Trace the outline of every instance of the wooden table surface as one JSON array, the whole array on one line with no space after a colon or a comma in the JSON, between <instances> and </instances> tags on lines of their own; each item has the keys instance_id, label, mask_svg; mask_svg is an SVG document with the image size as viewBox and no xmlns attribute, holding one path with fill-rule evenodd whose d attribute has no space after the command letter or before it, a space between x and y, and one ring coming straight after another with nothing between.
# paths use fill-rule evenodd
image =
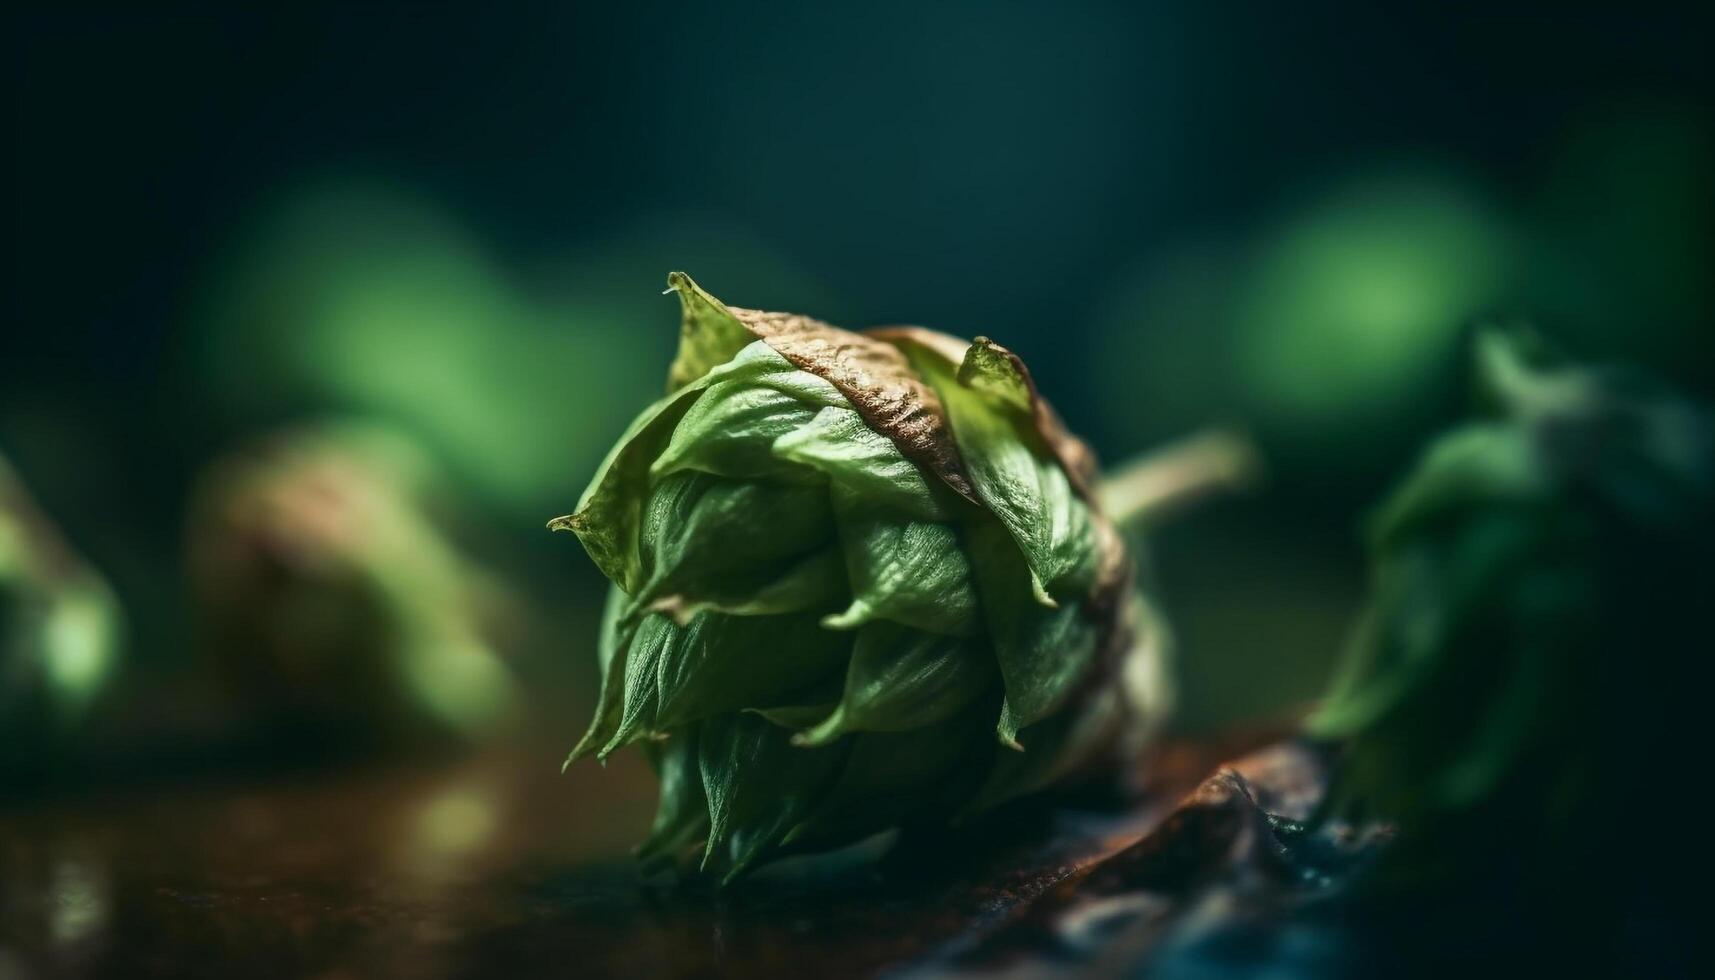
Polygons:
<instances>
[{"instance_id":1,"label":"wooden table surface","mask_svg":"<svg viewBox=\"0 0 1715 980\"><path fill-rule=\"evenodd\" d=\"M1019 805L954 834L906 841L878 861L860 852L813 863L783 864L724 894L689 891L639 879L627 856L653 811L654 779L633 755L558 773L559 748L490 750L435 764L376 765L247 781L132 790L113 797L79 797L0 809L0 980L57 976L388 977L672 976L855 977L938 961L1006 923L1027 902L1077 870L1138 840L1174 802L1234 751L1234 744L1165 746L1154 763L1153 789L1140 806L1109 812Z\"/></svg>"}]
</instances>

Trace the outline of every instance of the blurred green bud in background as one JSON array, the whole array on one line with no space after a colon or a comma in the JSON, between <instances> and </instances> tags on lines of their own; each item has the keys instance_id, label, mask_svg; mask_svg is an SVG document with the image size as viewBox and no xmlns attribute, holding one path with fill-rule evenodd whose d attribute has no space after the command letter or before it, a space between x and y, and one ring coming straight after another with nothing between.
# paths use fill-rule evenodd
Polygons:
<instances>
[{"instance_id":1,"label":"blurred green bud in background","mask_svg":"<svg viewBox=\"0 0 1715 980\"><path fill-rule=\"evenodd\" d=\"M434 468L414 444L388 429L332 424L277 434L214 464L203 477L192 505L188 537L189 571L210 647L251 722L333 742L400 741L424 735L478 736L506 722L516 700L515 684L495 645L494 621L510 602L505 590L457 546L431 505Z\"/></svg>"},{"instance_id":2,"label":"blurred green bud in background","mask_svg":"<svg viewBox=\"0 0 1715 980\"><path fill-rule=\"evenodd\" d=\"M1304 456L1310 479L1363 466L1406 430L1428 430L1440 405L1432 398L1458 357L1462 326L1512 301L1522 234L1483 186L1441 167L1397 164L1373 166L1306 196L1272 217L1235 229L1212 228L1152 255L1112 296L1102 317L1112 341L1090 347L1088 367L1109 403L1101 421L1124 444L1142 445L1218 418L1237 416L1280 454Z\"/></svg>"},{"instance_id":3,"label":"blurred green bud in background","mask_svg":"<svg viewBox=\"0 0 1715 980\"><path fill-rule=\"evenodd\" d=\"M110 684L119 666L123 618L117 602L105 581L76 554L34 502L4 458L0 456L0 775L45 765L57 749L71 740L95 698Z\"/></svg>"},{"instance_id":4,"label":"blurred green bud in background","mask_svg":"<svg viewBox=\"0 0 1715 980\"><path fill-rule=\"evenodd\" d=\"M695 255L710 266L769 283L794 298L816 295L784 261L732 226L663 219L602 230L599 249L517 249L489 239L445 203L396 183L347 176L290 187L243 223L209 276L199 307L200 360L211 394L227 417L248 425L268 424L311 406L397 424L419 439L482 506L512 515L533 515L579 489L575 476L598 463L610 437L659 386L653 365L671 354L671 338L645 330L650 303L617 285L657 274L662 255Z\"/></svg>"},{"instance_id":5,"label":"blurred green bud in background","mask_svg":"<svg viewBox=\"0 0 1715 980\"><path fill-rule=\"evenodd\" d=\"M1704 617L1715 580L1715 435L1708 412L1633 371L1567 365L1526 334L1481 335L1475 348L1483 391L1492 413L1438 438L1375 516L1370 532L1373 594L1332 688L1308 727L1315 736L1345 740L1328 806L1329 813L1391 820L1400 831L1392 867L1414 876L1455 878L1521 862L1529 874L1556 866L1589 874L1605 860L1654 868L1650 811L1696 746L1697 685L1687 674L1709 649Z\"/></svg>"},{"instance_id":6,"label":"blurred green bud in background","mask_svg":"<svg viewBox=\"0 0 1715 980\"><path fill-rule=\"evenodd\" d=\"M1456 355L1461 327L1502 297L1516 252L1508 226L1475 189L1450 176L1402 173L1355 182L1320 198L1262 241L1249 276L1239 284L1232 350L1240 388L1252 413L1305 439L1338 437L1340 446L1375 423L1375 414L1404 419L1436 378L1436 368Z\"/></svg>"},{"instance_id":7,"label":"blurred green bud in background","mask_svg":"<svg viewBox=\"0 0 1715 980\"><path fill-rule=\"evenodd\" d=\"M1109 748L1126 722L1157 722L1164 707L1161 630L1144 624L1125 547L1093 495L1094 459L1061 425L1017 357L982 337L972 344L913 327L851 333L804 317L727 307L677 272L668 281L683 303L682 345L669 373L669 393L641 414L610 453L572 514L549 525L574 532L613 585L600 643L602 689L597 714L571 758L641 743L660 773L662 792L656 824L640 854L653 865L691 864L726 881L782 852L836 847L904 823L951 821L1047 785Z\"/></svg>"}]
</instances>

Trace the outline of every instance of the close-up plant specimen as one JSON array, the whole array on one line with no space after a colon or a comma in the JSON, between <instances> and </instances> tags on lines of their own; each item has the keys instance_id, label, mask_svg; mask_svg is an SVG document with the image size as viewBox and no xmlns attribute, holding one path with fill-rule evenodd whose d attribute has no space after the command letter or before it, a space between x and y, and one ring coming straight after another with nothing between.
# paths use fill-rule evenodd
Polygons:
<instances>
[{"instance_id":1,"label":"close-up plant specimen","mask_svg":"<svg viewBox=\"0 0 1715 980\"><path fill-rule=\"evenodd\" d=\"M13 18L15 315L0 349L0 978L300 977L1180 980L1706 975L1700 806L1707 618L1715 567L1715 74L1689 4L1562 6L1195 4L405 4L22 4Z\"/></svg>"},{"instance_id":2,"label":"close-up plant specimen","mask_svg":"<svg viewBox=\"0 0 1715 980\"><path fill-rule=\"evenodd\" d=\"M684 307L681 342L665 397L644 410L611 451L572 514L549 525L573 531L613 585L600 637L601 694L595 717L571 759L639 742L660 775L661 797L653 831L639 853L652 866L692 865L725 881L782 852L837 847L900 824L956 821L1062 778L1113 746L1118 733L1156 721L1165 696L1158 628L1132 588L1132 566L1119 535L1094 499L1094 459L1041 398L1020 358L982 337L973 343L914 327L852 333L801 316L728 307L676 272L668 281Z\"/></svg>"}]
</instances>

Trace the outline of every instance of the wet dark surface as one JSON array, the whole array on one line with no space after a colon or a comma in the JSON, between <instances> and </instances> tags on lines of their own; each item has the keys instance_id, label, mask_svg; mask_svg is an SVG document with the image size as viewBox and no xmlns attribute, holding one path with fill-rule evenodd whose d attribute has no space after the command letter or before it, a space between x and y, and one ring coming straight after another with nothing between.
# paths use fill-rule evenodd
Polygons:
<instances>
[{"instance_id":1,"label":"wet dark surface","mask_svg":"<svg viewBox=\"0 0 1715 980\"><path fill-rule=\"evenodd\" d=\"M1026 903L1097 860L1134 843L1235 746L1170 745L1156 758L1150 795L1130 810L1021 806L959 831L905 839L882 859L854 852L813 863L782 863L728 893L712 894L639 880L627 855L653 811L653 778L635 758L575 767L559 777L557 751L494 750L439 765L384 765L226 785L207 785L9 806L0 810L0 979L71 976L415 977L628 976L863 976L946 958L1019 920Z\"/></svg>"},{"instance_id":2,"label":"wet dark surface","mask_svg":"<svg viewBox=\"0 0 1715 980\"><path fill-rule=\"evenodd\" d=\"M1224 763L1139 840L1064 877L1023 910L1007 928L985 936L975 948L955 958L939 975L1044 974L1121 978L1141 973L1171 977L1330 976L1364 975L1346 954L1349 943L1323 929L1288 949L1247 949L1256 944L1243 930L1294 924L1299 910L1323 895L1339 896L1342 883L1383 845L1390 832L1374 826L1359 833L1344 825L1311 826L1308 822L1328 785L1328 760L1315 748L1299 741L1285 741Z\"/></svg>"}]
</instances>

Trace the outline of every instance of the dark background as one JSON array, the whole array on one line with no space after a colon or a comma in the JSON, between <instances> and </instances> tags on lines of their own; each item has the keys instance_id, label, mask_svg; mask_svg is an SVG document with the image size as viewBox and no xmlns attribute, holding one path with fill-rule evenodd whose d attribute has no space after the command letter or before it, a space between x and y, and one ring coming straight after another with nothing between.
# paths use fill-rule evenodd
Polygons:
<instances>
[{"instance_id":1,"label":"dark background","mask_svg":"<svg viewBox=\"0 0 1715 980\"><path fill-rule=\"evenodd\" d=\"M1022 353L1070 423L1114 461L1211 422L1245 427L1263 444L1273 480L1258 497L1214 507L1159 535L1155 564L1183 639L1184 724L1196 728L1293 705L1317 691L1363 579L1358 519L1431 432L1457 419L1465 403L1462 338L1483 317L1526 317L1574 352L1639 361L1705 394L1710 386L1715 146L1710 32L1687 5L914 3L826 4L295 5L276 14L198 6L12 13L12 312L0 346L0 445L74 542L112 579L133 623L127 681L140 691L197 673L179 566L187 495L202 466L249 435L284 422L351 412L392 419L442 457L482 530L477 546L534 600L563 616L537 670L563 676L575 704L594 673L585 641L600 582L573 541L541 531L545 518L567 511L608 443L656 390L673 343L677 312L660 285L678 267L735 305L799 310L848 327L907 321L997 339ZM570 739L583 718L556 705Z\"/></svg>"}]
</instances>

